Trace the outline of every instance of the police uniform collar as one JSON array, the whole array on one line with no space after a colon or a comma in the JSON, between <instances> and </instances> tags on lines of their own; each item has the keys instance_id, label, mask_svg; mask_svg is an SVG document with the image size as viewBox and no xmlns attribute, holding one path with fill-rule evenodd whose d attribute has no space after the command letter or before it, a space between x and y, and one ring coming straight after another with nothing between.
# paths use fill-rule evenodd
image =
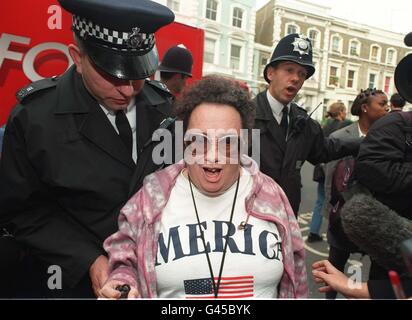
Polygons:
<instances>
[{"instance_id":1,"label":"police uniform collar","mask_svg":"<svg viewBox=\"0 0 412 320\"><path fill-rule=\"evenodd\" d=\"M274 117L273 116L269 102L266 95L267 90L257 95L256 100L257 103L256 114L255 118L258 120L264 120L268 121L272 119Z\"/></svg>"},{"instance_id":2,"label":"police uniform collar","mask_svg":"<svg viewBox=\"0 0 412 320\"><path fill-rule=\"evenodd\" d=\"M58 100L55 112L55 114L80 113L89 113L93 105L98 106L98 102L90 94L85 87L81 76L76 70L74 64L66 73L61 76L58 84L57 85L57 96Z\"/></svg>"},{"instance_id":3,"label":"police uniform collar","mask_svg":"<svg viewBox=\"0 0 412 320\"><path fill-rule=\"evenodd\" d=\"M140 96L144 99L146 103L152 106L156 106L156 109L163 114L167 116L171 115L170 114L170 110L167 108L163 106L165 106L165 102L167 102L167 99L171 99L174 97L173 96L170 92L166 91L160 91L157 86L152 82L154 81L146 80L145 84L140 94Z\"/></svg>"},{"instance_id":4,"label":"police uniform collar","mask_svg":"<svg viewBox=\"0 0 412 320\"><path fill-rule=\"evenodd\" d=\"M110 109L107 107L99 103L99 105L105 114L105 115L109 116L107 115L115 116L117 112L117 111ZM132 111L135 107L135 97L132 97L127 107L124 111L126 114Z\"/></svg>"},{"instance_id":5,"label":"police uniform collar","mask_svg":"<svg viewBox=\"0 0 412 320\"><path fill-rule=\"evenodd\" d=\"M277 115L280 116L282 113L282 111L285 106L275 98L271 95L269 90L267 90L266 93L267 98L272 111L273 112ZM289 112L291 103L288 103L286 107L288 108L288 114Z\"/></svg>"}]
</instances>

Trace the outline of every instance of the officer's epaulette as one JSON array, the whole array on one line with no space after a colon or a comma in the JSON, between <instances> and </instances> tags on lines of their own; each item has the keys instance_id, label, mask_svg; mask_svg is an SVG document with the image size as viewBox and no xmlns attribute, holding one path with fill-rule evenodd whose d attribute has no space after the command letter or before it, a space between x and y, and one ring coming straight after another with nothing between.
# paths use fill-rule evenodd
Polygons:
<instances>
[{"instance_id":1,"label":"officer's epaulette","mask_svg":"<svg viewBox=\"0 0 412 320\"><path fill-rule=\"evenodd\" d=\"M171 92L169 90L166 85L159 81L155 80L146 80L146 83L150 85L156 89L161 90L161 91L166 93L171 96L172 96Z\"/></svg>"},{"instance_id":2,"label":"officer's epaulette","mask_svg":"<svg viewBox=\"0 0 412 320\"><path fill-rule=\"evenodd\" d=\"M57 82L58 78L57 76L53 76L53 77L40 80L34 82L19 90L16 94L16 98L21 102L29 96L35 93L36 92L56 86L58 81Z\"/></svg>"}]
</instances>

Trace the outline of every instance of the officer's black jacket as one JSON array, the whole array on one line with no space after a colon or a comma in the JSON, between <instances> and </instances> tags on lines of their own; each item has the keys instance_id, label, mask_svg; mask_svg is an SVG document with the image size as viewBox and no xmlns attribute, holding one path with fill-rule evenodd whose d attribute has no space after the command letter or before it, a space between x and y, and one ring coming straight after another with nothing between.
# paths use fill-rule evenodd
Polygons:
<instances>
[{"instance_id":1,"label":"officer's black jacket","mask_svg":"<svg viewBox=\"0 0 412 320\"><path fill-rule=\"evenodd\" d=\"M357 180L371 191L377 199L398 213L407 218L412 219L412 156L411 141L406 141L406 130L412 131L412 123L407 124L399 112L389 114L375 122L368 132L367 136L361 144L355 167L355 175Z\"/></svg>"},{"instance_id":2,"label":"officer's black jacket","mask_svg":"<svg viewBox=\"0 0 412 320\"><path fill-rule=\"evenodd\" d=\"M260 167L261 171L271 177L281 186L288 198L294 212L297 216L301 199L301 167L306 160L315 165L319 163L323 163L340 158L346 155L356 155L358 151L360 141L357 139L342 141L324 137L321 127L317 122L309 118L305 110L292 103L290 110L289 134L286 142L279 124L274 117L268 101L266 90L255 97L256 109L255 128L260 130Z\"/></svg>"},{"instance_id":3,"label":"officer's black jacket","mask_svg":"<svg viewBox=\"0 0 412 320\"><path fill-rule=\"evenodd\" d=\"M48 79L39 84L33 84L18 94L22 100L13 110L6 127L3 150L0 166L0 223L11 223L16 239L29 247L33 254L50 265L59 265L62 269L63 279L67 285L74 286L88 271L90 266L99 255L103 254L102 243L106 238L117 230L117 219L119 210L129 198L130 190L137 191L145 175L159 168L152 161L149 141L161 122L171 114L170 94L147 81L136 99L138 160L137 167L129 157L120 138L97 102L87 91L79 74L72 67L61 77L53 80Z\"/></svg>"}]
</instances>

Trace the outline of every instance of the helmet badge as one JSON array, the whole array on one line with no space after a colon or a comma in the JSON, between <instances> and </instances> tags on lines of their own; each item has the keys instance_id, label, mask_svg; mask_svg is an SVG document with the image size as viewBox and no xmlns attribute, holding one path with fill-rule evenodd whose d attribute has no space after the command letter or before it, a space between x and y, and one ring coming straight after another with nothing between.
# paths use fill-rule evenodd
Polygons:
<instances>
[{"instance_id":1,"label":"helmet badge","mask_svg":"<svg viewBox=\"0 0 412 320\"><path fill-rule=\"evenodd\" d=\"M295 38L294 42L292 44L294 47L293 51L296 52L297 52L301 55L309 55L310 47L310 43L308 40L298 37L300 38Z\"/></svg>"}]
</instances>

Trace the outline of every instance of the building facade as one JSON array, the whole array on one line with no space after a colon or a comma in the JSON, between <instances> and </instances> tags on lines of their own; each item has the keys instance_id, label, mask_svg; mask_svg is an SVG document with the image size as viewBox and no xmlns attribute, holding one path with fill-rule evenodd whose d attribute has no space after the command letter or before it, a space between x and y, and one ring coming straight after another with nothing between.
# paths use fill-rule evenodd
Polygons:
<instances>
[{"instance_id":1,"label":"building facade","mask_svg":"<svg viewBox=\"0 0 412 320\"><path fill-rule=\"evenodd\" d=\"M386 92L389 96L396 91L394 84L394 71L397 64L403 57L412 52L403 43L404 35L334 17L331 14L331 8L306 2L301 0L271 0L256 12L255 8L256 0L156 0L172 9L176 16L176 21L205 30L203 75L217 74L247 82L255 95L266 89L267 85L263 77L263 70L279 40L286 35L294 32L308 36L312 40L314 52L313 56L316 72L305 84L295 99L297 103L311 112L322 102L321 107L313 114L313 118L321 120L330 104L336 101L342 101L349 109L360 90L370 87L375 87Z\"/></svg>"},{"instance_id":2,"label":"building facade","mask_svg":"<svg viewBox=\"0 0 412 320\"><path fill-rule=\"evenodd\" d=\"M267 85L263 77L263 68L269 60L274 48L281 38L291 33L297 33L308 36L312 41L314 52L313 58L316 69L314 76L306 81L296 99L299 104L311 112L319 103L324 105L313 114L314 119L322 119L327 107L333 102L342 100L349 109L360 90L368 87L382 89L389 96L396 91L394 84L394 75L395 67L402 58L410 52L403 42L404 35L352 22L331 16L330 8L297 0L272 0L256 12L256 20L260 22L256 26L254 70L253 88L256 93L265 89Z\"/></svg>"},{"instance_id":3,"label":"building facade","mask_svg":"<svg viewBox=\"0 0 412 320\"><path fill-rule=\"evenodd\" d=\"M253 72L253 59L255 44L255 34L256 0L250 0L157 0L157 2L166 5L174 11L176 17L176 21L205 30L205 36L203 64L203 75L217 74L243 81L251 84L254 77Z\"/></svg>"}]
</instances>

